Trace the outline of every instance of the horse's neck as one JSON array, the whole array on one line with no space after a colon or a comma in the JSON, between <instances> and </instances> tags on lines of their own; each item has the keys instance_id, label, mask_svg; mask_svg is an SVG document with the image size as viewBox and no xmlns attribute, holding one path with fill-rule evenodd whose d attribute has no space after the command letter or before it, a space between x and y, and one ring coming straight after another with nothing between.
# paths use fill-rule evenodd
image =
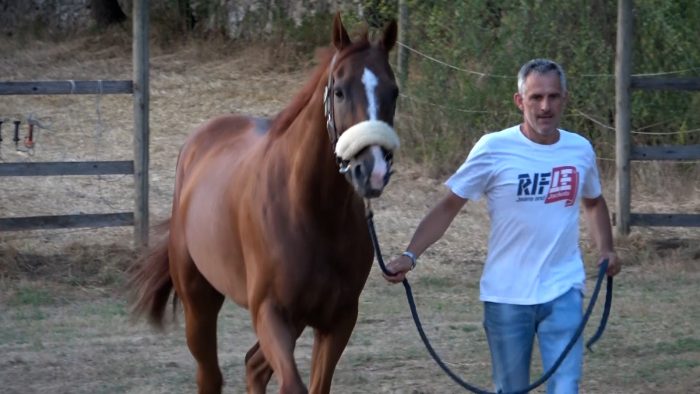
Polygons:
<instances>
[{"instance_id":1,"label":"horse's neck","mask_svg":"<svg viewBox=\"0 0 700 394\"><path fill-rule=\"evenodd\" d=\"M336 207L349 203L355 197L354 192L348 182L338 172L339 168L335 160L332 148L330 143L323 113L321 87L316 92L307 106L284 134L280 137L279 146L289 151L289 186L290 194L301 203L305 202L312 205L309 209L325 210L327 206Z\"/></svg>"}]
</instances>

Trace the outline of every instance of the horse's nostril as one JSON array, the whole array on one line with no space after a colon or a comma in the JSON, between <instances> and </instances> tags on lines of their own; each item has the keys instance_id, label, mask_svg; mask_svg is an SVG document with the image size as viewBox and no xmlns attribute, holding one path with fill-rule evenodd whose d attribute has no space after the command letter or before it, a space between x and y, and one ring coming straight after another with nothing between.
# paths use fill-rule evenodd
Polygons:
<instances>
[{"instance_id":1,"label":"horse's nostril","mask_svg":"<svg viewBox=\"0 0 700 394\"><path fill-rule=\"evenodd\" d=\"M360 164L356 164L354 168L356 178L359 179L363 176L363 171L362 167L364 167Z\"/></svg>"},{"instance_id":2,"label":"horse's nostril","mask_svg":"<svg viewBox=\"0 0 700 394\"><path fill-rule=\"evenodd\" d=\"M367 189L365 193L365 198L374 198L378 197L382 194L382 190L380 189Z\"/></svg>"}]
</instances>

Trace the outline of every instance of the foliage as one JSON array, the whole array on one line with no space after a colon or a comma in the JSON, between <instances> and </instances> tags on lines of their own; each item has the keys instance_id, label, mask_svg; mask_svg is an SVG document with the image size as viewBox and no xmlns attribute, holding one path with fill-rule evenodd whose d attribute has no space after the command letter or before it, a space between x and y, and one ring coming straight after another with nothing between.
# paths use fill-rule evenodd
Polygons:
<instances>
[{"instance_id":1,"label":"foliage","mask_svg":"<svg viewBox=\"0 0 700 394\"><path fill-rule=\"evenodd\" d=\"M403 88L399 124L410 155L439 171L450 169L463 160L471 145L484 133L501 129L519 122L522 118L511 100L516 88L516 74L521 64L532 58L545 57L560 62L568 74L570 100L562 125L566 129L578 131L593 141L600 155L612 157L614 149L614 125L615 103L614 68L617 15L616 2L601 0L574 0L565 2L472 0L467 2L408 0L410 18L407 46L444 63L440 63L411 51L408 85ZM674 76L698 75L700 68L700 37L693 30L700 18L700 11L688 1L635 0L635 39L633 47L633 70L634 74L679 71ZM682 132L668 135L635 134L634 144L698 143L698 133L682 133L700 127L700 99L696 93L680 92L637 92L633 94L632 129L649 133Z\"/></svg>"},{"instance_id":2,"label":"foliage","mask_svg":"<svg viewBox=\"0 0 700 394\"><path fill-rule=\"evenodd\" d=\"M398 14L398 1L394 0L364 0L362 3L363 18L371 28L380 28L387 24L390 20L395 19Z\"/></svg>"},{"instance_id":3,"label":"foliage","mask_svg":"<svg viewBox=\"0 0 700 394\"><path fill-rule=\"evenodd\" d=\"M605 0L572 0L561 2L534 0L473 0L456 2L449 0L403 0L409 15L402 43L420 53L404 48L410 54L407 81L403 83L397 123L401 133L405 154L439 172L454 169L480 135L518 123L522 117L511 99L516 87L516 73L522 64L531 58L546 57L560 62L568 74L570 99L561 127L579 132L594 142L600 156L614 157L615 81L614 77L617 13L617 2ZM672 72L671 77L700 75L700 37L696 30L700 17L700 9L694 0L635 0L635 30L633 48L633 74ZM700 96L692 92L633 91L632 124L634 144L697 144L700 136ZM281 1L261 0L257 11L249 10L239 25L242 39L266 40L305 53L328 43L330 14L324 12L309 12L306 20L299 24L292 22ZM172 5L171 12L162 14L181 29L191 25L194 32L211 32L225 29L225 2L212 0L164 0ZM372 34L398 15L399 0L361 0L357 13L345 12L342 19L352 29L364 21Z\"/></svg>"}]
</instances>

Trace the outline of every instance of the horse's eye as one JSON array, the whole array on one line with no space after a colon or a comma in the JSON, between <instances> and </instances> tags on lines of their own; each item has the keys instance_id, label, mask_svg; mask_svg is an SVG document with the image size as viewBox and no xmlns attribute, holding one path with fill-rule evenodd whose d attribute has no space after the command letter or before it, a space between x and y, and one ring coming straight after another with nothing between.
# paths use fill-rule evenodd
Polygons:
<instances>
[{"instance_id":1,"label":"horse's eye","mask_svg":"<svg viewBox=\"0 0 700 394\"><path fill-rule=\"evenodd\" d=\"M389 151L386 151L385 154L384 159L385 157L385 161L389 162L393 160L393 152Z\"/></svg>"},{"instance_id":2,"label":"horse's eye","mask_svg":"<svg viewBox=\"0 0 700 394\"><path fill-rule=\"evenodd\" d=\"M334 90L334 94L336 98L341 99L344 97L343 91L341 89L337 88L335 89Z\"/></svg>"}]
</instances>

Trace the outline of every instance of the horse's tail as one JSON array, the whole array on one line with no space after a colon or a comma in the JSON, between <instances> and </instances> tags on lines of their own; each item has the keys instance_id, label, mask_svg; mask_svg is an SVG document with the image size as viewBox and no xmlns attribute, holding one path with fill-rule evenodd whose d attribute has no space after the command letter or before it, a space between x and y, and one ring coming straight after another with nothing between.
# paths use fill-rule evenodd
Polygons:
<instances>
[{"instance_id":1,"label":"horse's tail","mask_svg":"<svg viewBox=\"0 0 700 394\"><path fill-rule=\"evenodd\" d=\"M162 235L155 243L138 258L130 271L129 280L129 288L131 292L131 314L136 319L146 316L151 324L157 328L162 329L165 309L173 289L173 284L169 269L168 242L169 225L170 219L156 226L156 231ZM174 315L177 303L177 296L173 294L173 315Z\"/></svg>"}]
</instances>

